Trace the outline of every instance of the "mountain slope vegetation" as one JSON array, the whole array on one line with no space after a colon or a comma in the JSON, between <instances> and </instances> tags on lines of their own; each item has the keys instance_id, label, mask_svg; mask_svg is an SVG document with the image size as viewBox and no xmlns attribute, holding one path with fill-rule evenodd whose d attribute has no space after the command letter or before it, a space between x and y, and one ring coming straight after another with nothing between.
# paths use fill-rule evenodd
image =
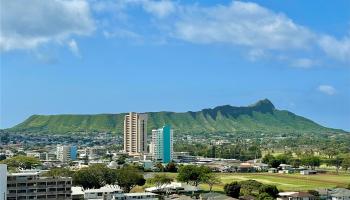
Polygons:
<instances>
[{"instance_id":1,"label":"mountain slope vegetation","mask_svg":"<svg viewBox=\"0 0 350 200\"><path fill-rule=\"evenodd\" d=\"M227 133L308 133L343 133L344 131L336 129L326 128L306 118L296 115L291 112L277 109L274 106L267 98L252 105L243 107L236 107L228 105L220 106L210 109L205 109L195 112L192 111L179 113L175 112L148 112L148 130L161 127L165 124L170 124L174 127L175 134L204 134ZM109 132L110 133L122 134L123 130L123 120L126 113L119 114L107 114L85 115L33 115L23 122L7 130L11 132L46 134L77 134Z\"/></svg>"}]
</instances>

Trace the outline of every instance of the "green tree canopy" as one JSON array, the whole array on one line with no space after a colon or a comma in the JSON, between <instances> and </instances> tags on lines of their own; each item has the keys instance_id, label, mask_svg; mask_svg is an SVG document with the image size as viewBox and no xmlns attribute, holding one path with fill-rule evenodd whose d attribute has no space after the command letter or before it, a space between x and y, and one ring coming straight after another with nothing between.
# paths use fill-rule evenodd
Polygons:
<instances>
[{"instance_id":1,"label":"green tree canopy","mask_svg":"<svg viewBox=\"0 0 350 200\"><path fill-rule=\"evenodd\" d=\"M216 175L212 173L207 173L209 174L204 174L201 179L202 179L202 182L208 184L209 188L210 193L212 190L212 188L214 184L218 184L222 182L221 181L220 178Z\"/></svg>"},{"instance_id":2,"label":"green tree canopy","mask_svg":"<svg viewBox=\"0 0 350 200\"><path fill-rule=\"evenodd\" d=\"M275 185L261 185L259 189L259 194L267 194L272 197L275 198L277 198L279 191Z\"/></svg>"},{"instance_id":3,"label":"green tree canopy","mask_svg":"<svg viewBox=\"0 0 350 200\"><path fill-rule=\"evenodd\" d=\"M41 165L41 163L39 159L37 158L24 156L20 155L21 156L17 156L3 160L1 163L6 164L10 168L17 168L30 169L37 166Z\"/></svg>"},{"instance_id":4,"label":"green tree canopy","mask_svg":"<svg viewBox=\"0 0 350 200\"><path fill-rule=\"evenodd\" d=\"M239 183L241 187L241 194L246 195L255 195L259 193L259 190L262 185L263 187L263 184L257 181L253 180L245 180L247 181L243 181L239 182Z\"/></svg>"},{"instance_id":5,"label":"green tree canopy","mask_svg":"<svg viewBox=\"0 0 350 200\"><path fill-rule=\"evenodd\" d=\"M257 200L273 200L277 198L274 198L267 193L261 193L257 196Z\"/></svg>"},{"instance_id":6,"label":"green tree canopy","mask_svg":"<svg viewBox=\"0 0 350 200\"><path fill-rule=\"evenodd\" d=\"M316 167L320 166L320 162L321 162L319 157L318 156L308 155L304 155L301 160L301 164L305 166L310 167L313 169Z\"/></svg>"},{"instance_id":7,"label":"green tree canopy","mask_svg":"<svg viewBox=\"0 0 350 200\"><path fill-rule=\"evenodd\" d=\"M204 176L205 176L211 172L211 170L207 167L203 166L189 165L185 165L187 166L183 166L177 171L179 172L177 178L178 181L185 182L188 184L190 184L197 187L199 184L199 183L203 181Z\"/></svg>"},{"instance_id":8,"label":"green tree canopy","mask_svg":"<svg viewBox=\"0 0 350 200\"><path fill-rule=\"evenodd\" d=\"M167 172L177 172L178 168L177 170L177 166L175 162L170 162L166 165L165 170Z\"/></svg>"},{"instance_id":9,"label":"green tree canopy","mask_svg":"<svg viewBox=\"0 0 350 200\"><path fill-rule=\"evenodd\" d=\"M150 182L155 185L158 190L162 192L164 191L164 188L163 187L168 184L170 184L173 180L174 179L165 174L157 174L152 178L151 177Z\"/></svg>"},{"instance_id":10,"label":"green tree canopy","mask_svg":"<svg viewBox=\"0 0 350 200\"><path fill-rule=\"evenodd\" d=\"M344 157L343 161L341 165L342 169L345 171L347 171L350 167L350 155L346 155L348 156Z\"/></svg>"},{"instance_id":11,"label":"green tree canopy","mask_svg":"<svg viewBox=\"0 0 350 200\"><path fill-rule=\"evenodd\" d=\"M73 177L74 173L73 171L72 171L67 168L52 168L52 169L42 175L46 176L59 177L57 176L68 177Z\"/></svg>"},{"instance_id":12,"label":"green tree canopy","mask_svg":"<svg viewBox=\"0 0 350 200\"><path fill-rule=\"evenodd\" d=\"M240 185L238 182L231 182L233 183L225 184L224 189L225 192L227 196L229 196L235 198L239 198L241 186Z\"/></svg>"},{"instance_id":13,"label":"green tree canopy","mask_svg":"<svg viewBox=\"0 0 350 200\"><path fill-rule=\"evenodd\" d=\"M116 170L117 174L116 179L117 179L117 183L123 190L123 191L127 193L131 191L131 189L137 185L141 186L145 184L146 181L143 176L137 168L130 166L126 167L125 167Z\"/></svg>"},{"instance_id":14,"label":"green tree canopy","mask_svg":"<svg viewBox=\"0 0 350 200\"><path fill-rule=\"evenodd\" d=\"M117 180L117 175L116 170L109 169L109 168L102 164L96 164L90 166L86 168L81 169L75 172L73 176L73 184L82 186L84 188L99 188L107 184L114 184Z\"/></svg>"}]
</instances>

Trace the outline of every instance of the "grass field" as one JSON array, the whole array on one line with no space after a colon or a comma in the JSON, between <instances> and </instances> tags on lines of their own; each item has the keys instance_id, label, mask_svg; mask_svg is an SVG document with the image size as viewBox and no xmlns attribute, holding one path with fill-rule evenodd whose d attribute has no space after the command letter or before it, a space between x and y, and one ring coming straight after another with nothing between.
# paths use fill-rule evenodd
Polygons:
<instances>
[{"instance_id":1,"label":"grass field","mask_svg":"<svg viewBox=\"0 0 350 200\"><path fill-rule=\"evenodd\" d=\"M252 179L261 182L265 184L269 184L276 185L280 190L289 191L303 191L305 190L323 188L344 187L350 184L350 174L331 175L333 174L324 174L312 175L306 176L298 174L281 174L259 173L246 173L244 174L217 174L221 179L222 183L213 187L213 190L218 191L222 191L224 184L229 183L235 181L240 181ZM201 189L207 190L209 186L205 185L201 185Z\"/></svg>"},{"instance_id":2,"label":"grass field","mask_svg":"<svg viewBox=\"0 0 350 200\"><path fill-rule=\"evenodd\" d=\"M338 175L334 174L326 174L308 175L308 176L297 174L282 174L260 173L217 173L216 175L220 177L222 183L213 186L213 190L219 192L223 191L224 184L236 181L242 181L252 179L260 182L266 184L276 185L280 191L304 191L308 190L325 188L344 187L348 186L350 183L350 174L342 173ZM201 184L200 188L204 190L209 190L208 184ZM169 176L176 179L177 173L165 173ZM152 186L150 185L146 184L143 188ZM139 189L141 190L141 186Z\"/></svg>"}]
</instances>

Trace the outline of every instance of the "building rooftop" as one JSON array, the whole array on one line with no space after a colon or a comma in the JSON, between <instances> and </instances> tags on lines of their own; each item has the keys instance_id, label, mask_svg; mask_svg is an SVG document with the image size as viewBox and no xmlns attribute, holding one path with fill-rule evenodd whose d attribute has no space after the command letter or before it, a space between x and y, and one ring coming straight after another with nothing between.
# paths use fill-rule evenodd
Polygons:
<instances>
[{"instance_id":1,"label":"building rooftop","mask_svg":"<svg viewBox=\"0 0 350 200\"><path fill-rule=\"evenodd\" d=\"M8 176L35 176L41 174L38 172L23 172L19 173L9 173Z\"/></svg>"},{"instance_id":2,"label":"building rooftop","mask_svg":"<svg viewBox=\"0 0 350 200\"><path fill-rule=\"evenodd\" d=\"M71 193L72 197L74 195L84 195L84 192L82 187L71 187L72 195Z\"/></svg>"},{"instance_id":3,"label":"building rooftop","mask_svg":"<svg viewBox=\"0 0 350 200\"><path fill-rule=\"evenodd\" d=\"M333 190L330 192L330 193L332 197L350 197L350 191L349 189L341 188L337 188Z\"/></svg>"},{"instance_id":4,"label":"building rooftop","mask_svg":"<svg viewBox=\"0 0 350 200\"><path fill-rule=\"evenodd\" d=\"M88 189L83 192L88 193L103 192L110 192L108 193L118 191L122 192L122 189L117 185L107 185L105 186L104 186L98 189Z\"/></svg>"},{"instance_id":5,"label":"building rooftop","mask_svg":"<svg viewBox=\"0 0 350 200\"><path fill-rule=\"evenodd\" d=\"M145 195L153 196L157 196L157 194L148 192L143 192L145 193L126 193L123 195L128 196L147 196Z\"/></svg>"}]
</instances>

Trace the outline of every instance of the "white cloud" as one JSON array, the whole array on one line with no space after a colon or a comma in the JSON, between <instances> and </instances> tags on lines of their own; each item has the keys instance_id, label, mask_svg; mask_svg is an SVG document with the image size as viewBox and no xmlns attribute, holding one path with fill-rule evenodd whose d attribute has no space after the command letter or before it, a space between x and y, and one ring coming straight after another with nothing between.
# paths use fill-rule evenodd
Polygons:
<instances>
[{"instance_id":1,"label":"white cloud","mask_svg":"<svg viewBox=\"0 0 350 200\"><path fill-rule=\"evenodd\" d=\"M175 11L175 6L173 2L169 0L154 1L146 0L147 1L143 1L143 6L146 11L153 14L158 17L160 18L165 17L171 14Z\"/></svg>"},{"instance_id":2,"label":"white cloud","mask_svg":"<svg viewBox=\"0 0 350 200\"><path fill-rule=\"evenodd\" d=\"M321 36L319 40L319 44L323 51L329 56L335 59L346 62L350 62L350 37L343 37L345 38L339 40L331 36L325 35L323 36Z\"/></svg>"},{"instance_id":3,"label":"white cloud","mask_svg":"<svg viewBox=\"0 0 350 200\"><path fill-rule=\"evenodd\" d=\"M73 39L72 39L67 43L69 44L67 44L71 52L76 56L80 57L80 51L78 46L75 40Z\"/></svg>"},{"instance_id":4,"label":"white cloud","mask_svg":"<svg viewBox=\"0 0 350 200\"><path fill-rule=\"evenodd\" d=\"M141 40L142 38L142 36L132 31L124 29L116 29L113 31L103 31L103 35L107 38L113 38L130 39Z\"/></svg>"},{"instance_id":5,"label":"white cloud","mask_svg":"<svg viewBox=\"0 0 350 200\"><path fill-rule=\"evenodd\" d=\"M295 67L304 68L310 68L315 66L319 64L319 62L315 60L307 58L299 58L292 61L291 66Z\"/></svg>"},{"instance_id":6,"label":"white cloud","mask_svg":"<svg viewBox=\"0 0 350 200\"><path fill-rule=\"evenodd\" d=\"M128 7L133 6L141 6L146 12L151 14L159 18L162 18L168 16L176 11L177 5L176 7L176 3L170 0L156 0L158 1L152 0L132 0L100 1L96 1L92 0L94 10L99 11L111 11L111 7L114 11L120 12L127 9Z\"/></svg>"},{"instance_id":7,"label":"white cloud","mask_svg":"<svg viewBox=\"0 0 350 200\"><path fill-rule=\"evenodd\" d=\"M267 59L283 62L295 67L308 68L318 65L322 65L324 59L330 58L338 62L350 62L350 35L340 39L326 34L319 34L304 26L296 23L283 13L275 12L256 3L235 0L228 4L209 6L202 6L198 4L181 4L177 1L163 0L107 0L103 1L95 0L33 0L24 6L21 0L2 1L1 14L2 25L0 33L0 50L5 51L17 49L32 49L49 42L56 42L66 44L71 42L69 46L73 53L80 52L75 41L71 39L73 35L88 35L96 28L90 12L90 6L98 18L96 20L98 27L106 38L131 39L138 41L146 40L147 36L154 38L161 38L165 41L174 38L193 43L206 44L225 44L240 48L247 52L247 58L252 61ZM139 24L145 22L134 22L138 17L129 17L129 11L130 7L141 7L151 18L151 24ZM324 51L325 57L315 58L315 54ZM157 29L158 33L154 33L154 29Z\"/></svg>"},{"instance_id":8,"label":"white cloud","mask_svg":"<svg viewBox=\"0 0 350 200\"><path fill-rule=\"evenodd\" d=\"M16 49L32 49L37 47L42 44L49 42L61 42L67 39L72 35L86 35L90 33L94 30L94 23L90 15L89 4L83 0L74 0L70 1L58 0L33 0L26 3L20 0L12 0L8 1L1 1L1 19L0 42L0 49L3 51L8 51Z\"/></svg>"},{"instance_id":9,"label":"white cloud","mask_svg":"<svg viewBox=\"0 0 350 200\"><path fill-rule=\"evenodd\" d=\"M250 47L256 49L285 50L296 49L307 49L311 44L314 34L306 28L296 24L289 18L282 14L271 11L254 3L247 2L233 1L229 6L220 5L206 8L202 7L189 7L183 10L178 21L175 24L174 34L177 38L196 43L227 43L235 45L241 45Z\"/></svg>"},{"instance_id":10,"label":"white cloud","mask_svg":"<svg viewBox=\"0 0 350 200\"><path fill-rule=\"evenodd\" d=\"M330 95L334 95L336 92L336 90L333 86L329 85L320 85L320 87L319 85L317 89L319 89L317 90L325 94Z\"/></svg>"},{"instance_id":11,"label":"white cloud","mask_svg":"<svg viewBox=\"0 0 350 200\"><path fill-rule=\"evenodd\" d=\"M283 53L287 58L288 64L295 67L308 68L315 66L322 65L322 58L318 59L300 58L297 54L314 57L314 52L321 50L327 56L335 61L346 62L350 60L350 38L346 37L342 39L338 39L326 34L321 35L302 25L296 23L286 15L268 9L252 2L234 1L227 5L203 6L196 4L192 5L175 3L171 1L133 0L122 0L125 9L131 5L141 6L145 12L150 13L158 18L156 22L162 33L166 32L168 36L189 42L203 44L214 44L218 43L241 47L248 48L247 58L252 61L268 57L277 61L281 61L280 57Z\"/></svg>"},{"instance_id":12,"label":"white cloud","mask_svg":"<svg viewBox=\"0 0 350 200\"><path fill-rule=\"evenodd\" d=\"M258 49L253 49L249 51L248 54L248 59L252 61L255 61L260 59L266 57L266 52L262 51L264 50Z\"/></svg>"}]
</instances>

